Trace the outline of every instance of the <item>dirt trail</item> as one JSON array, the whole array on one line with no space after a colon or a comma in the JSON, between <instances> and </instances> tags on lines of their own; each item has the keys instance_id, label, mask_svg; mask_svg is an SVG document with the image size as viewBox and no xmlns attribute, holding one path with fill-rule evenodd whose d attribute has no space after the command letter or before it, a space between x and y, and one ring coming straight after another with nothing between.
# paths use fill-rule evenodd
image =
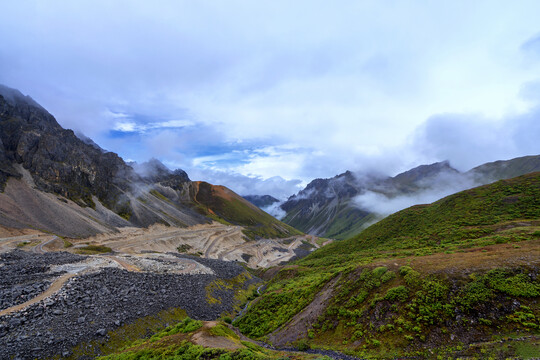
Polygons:
<instances>
[{"instance_id":1,"label":"dirt trail","mask_svg":"<svg viewBox=\"0 0 540 360\"><path fill-rule=\"evenodd\" d=\"M119 264L121 267L128 271L135 272L140 272L141 270L137 267L122 260L114 256L108 255L106 255L102 257L104 257L112 260Z\"/></svg>"},{"instance_id":2,"label":"dirt trail","mask_svg":"<svg viewBox=\"0 0 540 360\"><path fill-rule=\"evenodd\" d=\"M206 347L221 348L233 351L239 349L243 347L239 340L236 341L223 336L215 336L210 334L209 330L219 324L215 321L207 321L203 323L203 327L199 330L193 335L192 334L191 340L194 344L199 345Z\"/></svg>"},{"instance_id":3,"label":"dirt trail","mask_svg":"<svg viewBox=\"0 0 540 360\"><path fill-rule=\"evenodd\" d=\"M48 297L52 295L56 292L60 290L62 287L68 280L77 274L69 273L61 276L52 283L48 289L37 296L26 302L0 311L0 316L8 314L19 311Z\"/></svg>"},{"instance_id":4,"label":"dirt trail","mask_svg":"<svg viewBox=\"0 0 540 360\"><path fill-rule=\"evenodd\" d=\"M30 235L25 235L10 237L0 238L0 253L9 251L16 247L18 243L35 241L39 239L39 235L37 234L34 234Z\"/></svg>"},{"instance_id":5,"label":"dirt trail","mask_svg":"<svg viewBox=\"0 0 540 360\"><path fill-rule=\"evenodd\" d=\"M185 253L219 260L246 262L246 258L249 259L248 264L252 268L273 266L289 259L296 255L295 249L302 245L302 240L310 241L317 248L314 237L302 236L285 239L264 239L253 241L246 241L240 226L230 226L217 223L200 225L184 228L167 227L162 225L155 225L146 229L134 228L121 228L118 233L104 234L81 240L71 240L75 245L89 243L106 246L118 253L137 255L143 255L150 252L164 253L171 252L177 253L180 246L186 248Z\"/></svg>"},{"instance_id":6,"label":"dirt trail","mask_svg":"<svg viewBox=\"0 0 540 360\"><path fill-rule=\"evenodd\" d=\"M334 291L334 286L341 277L341 273L326 284L316 295L313 301L287 323L280 328L269 334L268 338L272 344L278 347L285 346L299 339L307 337L308 331L322 313L326 309L329 300L332 296Z\"/></svg>"},{"instance_id":7,"label":"dirt trail","mask_svg":"<svg viewBox=\"0 0 540 360\"><path fill-rule=\"evenodd\" d=\"M60 239L56 236L51 236L53 237L33 247L30 251L34 253L40 254L44 254L46 252L44 248L43 247L48 244L58 239Z\"/></svg>"}]
</instances>

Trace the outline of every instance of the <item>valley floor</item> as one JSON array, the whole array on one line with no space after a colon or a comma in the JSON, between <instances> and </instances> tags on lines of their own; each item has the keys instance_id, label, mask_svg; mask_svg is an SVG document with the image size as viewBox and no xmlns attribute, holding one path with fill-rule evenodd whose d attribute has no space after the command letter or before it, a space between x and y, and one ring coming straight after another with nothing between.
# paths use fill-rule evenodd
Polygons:
<instances>
[{"instance_id":1,"label":"valley floor","mask_svg":"<svg viewBox=\"0 0 540 360\"><path fill-rule=\"evenodd\" d=\"M5 280L0 287L0 358L45 358L57 356L80 358L81 354L102 354L102 346L115 346L111 339L119 331L133 340L188 315L200 319L213 320L225 313L234 313L249 290L261 281L245 270L240 262L254 268L272 266L299 256L304 256L322 244L317 237L299 236L283 239L246 241L241 227L215 223L184 228L179 228L156 225L146 229L136 228L120 228L118 232L104 234L84 239L67 239L33 230L19 230L2 227L0 231L0 277Z\"/></svg>"}]
</instances>

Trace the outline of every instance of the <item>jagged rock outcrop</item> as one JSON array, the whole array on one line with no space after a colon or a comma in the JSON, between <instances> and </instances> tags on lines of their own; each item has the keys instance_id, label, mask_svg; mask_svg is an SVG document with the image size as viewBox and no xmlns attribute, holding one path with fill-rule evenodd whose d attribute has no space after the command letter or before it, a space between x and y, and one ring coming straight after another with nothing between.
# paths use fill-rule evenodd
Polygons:
<instances>
[{"instance_id":1,"label":"jagged rock outcrop","mask_svg":"<svg viewBox=\"0 0 540 360\"><path fill-rule=\"evenodd\" d=\"M4 88L0 95L0 139L3 145L4 159L13 169L13 164L20 164L30 172L38 189L61 195L83 206L95 207L91 196L96 195L103 204L112 209L122 206L122 193L129 190L130 180L136 177L133 169L125 164L123 160L114 153L102 151L81 141L72 131L63 129L48 112L28 97L23 96L20 91ZM11 97L6 96L11 90ZM1 184L5 186L5 179Z\"/></svg>"},{"instance_id":2,"label":"jagged rock outcrop","mask_svg":"<svg viewBox=\"0 0 540 360\"><path fill-rule=\"evenodd\" d=\"M17 90L0 86L0 190L4 191L10 177L19 179L26 175L31 187L38 192L25 191L27 206L21 205L22 209L17 209L18 214L23 213L22 220L16 215L11 222L7 213L4 217L4 225L35 227L61 234L75 236L78 231L58 231L66 226L53 220L48 224L42 220L47 214L35 214L27 207L32 206L39 212L51 207L62 216L62 210L41 196L39 192L57 194L64 202L72 201L81 207L92 209L101 214L90 214L90 220L99 223L88 226L79 223L81 237L102 231L101 227L107 228L118 226L146 226L156 223L184 226L210 221L193 209L189 198L185 194L190 182L186 173L181 170L172 171L154 159L152 165L154 171L141 175L114 153L105 151L90 140L76 136L72 130L63 129L51 114L29 97L22 94ZM12 190L12 200L16 202L21 190L15 195ZM153 197L148 195L154 188L158 190ZM147 198L139 203L140 197Z\"/></svg>"}]
</instances>

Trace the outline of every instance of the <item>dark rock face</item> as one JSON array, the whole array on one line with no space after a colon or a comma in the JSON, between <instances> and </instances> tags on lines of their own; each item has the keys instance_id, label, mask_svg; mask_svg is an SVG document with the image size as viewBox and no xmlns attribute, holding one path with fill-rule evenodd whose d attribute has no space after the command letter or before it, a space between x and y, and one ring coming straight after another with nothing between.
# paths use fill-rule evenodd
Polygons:
<instances>
[{"instance_id":1,"label":"dark rock face","mask_svg":"<svg viewBox=\"0 0 540 360\"><path fill-rule=\"evenodd\" d=\"M8 177L13 177L20 178L21 176L13 167L7 156L1 137L0 138L0 192L4 190Z\"/></svg>"},{"instance_id":2,"label":"dark rock face","mask_svg":"<svg viewBox=\"0 0 540 360\"><path fill-rule=\"evenodd\" d=\"M111 152L106 152L89 139L76 136L73 131L63 129L49 113L30 98L13 89L0 85L0 192L4 191L9 177L22 178L16 167L20 165L30 173L37 188L42 191L57 194L69 199L81 206L95 208L93 196L97 197L104 206L138 226L147 226L157 222L167 222L158 214L165 211L159 208L150 210L139 207L139 211L135 213L133 201L141 187L147 189L157 185L171 188L173 200L177 209L186 213L190 221L172 219L172 224L199 223L207 221L189 209L191 206L189 198L183 198L174 192L180 192L190 181L186 173L181 170L171 171L158 161L153 159L152 171L142 176L137 173L116 154Z\"/></svg>"},{"instance_id":3,"label":"dark rock face","mask_svg":"<svg viewBox=\"0 0 540 360\"><path fill-rule=\"evenodd\" d=\"M181 191L186 183L191 182L186 172L180 169L172 171L169 169L162 163L158 160L153 158L147 162L140 164L134 164L135 171L145 180L152 183L158 183L163 186L172 188L172 189Z\"/></svg>"},{"instance_id":4,"label":"dark rock face","mask_svg":"<svg viewBox=\"0 0 540 360\"><path fill-rule=\"evenodd\" d=\"M31 173L38 188L43 191L56 193L70 199L83 206L94 206L91 198L94 194L109 208L114 209L117 205L122 196L122 190L127 192L131 180L137 178L132 169L124 163L122 159L113 153L105 153L94 147L83 142L70 130L63 129L49 113L33 102L28 101L24 98L18 97L10 101L0 94L0 140L3 145L3 154L0 158L12 164L20 164ZM9 171L9 167L2 166L3 172ZM5 185L5 180L1 183Z\"/></svg>"},{"instance_id":5,"label":"dark rock face","mask_svg":"<svg viewBox=\"0 0 540 360\"><path fill-rule=\"evenodd\" d=\"M282 209L288 212L299 204L302 204L302 212L306 213L310 212L309 208L316 204L324 203L336 198L350 198L360 193L361 187L350 171L348 171L329 179L316 179L310 182L306 187L296 195L291 196L285 203L281 205Z\"/></svg>"}]
</instances>

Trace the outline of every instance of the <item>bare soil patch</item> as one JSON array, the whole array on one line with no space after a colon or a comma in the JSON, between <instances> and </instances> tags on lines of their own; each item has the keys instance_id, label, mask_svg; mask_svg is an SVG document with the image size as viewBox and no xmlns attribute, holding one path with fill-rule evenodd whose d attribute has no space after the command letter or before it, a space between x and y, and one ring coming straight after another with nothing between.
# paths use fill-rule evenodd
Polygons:
<instances>
[{"instance_id":1,"label":"bare soil patch","mask_svg":"<svg viewBox=\"0 0 540 360\"><path fill-rule=\"evenodd\" d=\"M307 338L308 334L308 329L311 329L313 324L317 321L318 317L322 315L328 304L328 300L332 298L335 284L339 281L341 274L327 283L320 292L316 295L314 299L304 310L293 317L289 322L279 329L271 333L268 337L270 341L274 346L281 347L291 344L300 339Z\"/></svg>"}]
</instances>

